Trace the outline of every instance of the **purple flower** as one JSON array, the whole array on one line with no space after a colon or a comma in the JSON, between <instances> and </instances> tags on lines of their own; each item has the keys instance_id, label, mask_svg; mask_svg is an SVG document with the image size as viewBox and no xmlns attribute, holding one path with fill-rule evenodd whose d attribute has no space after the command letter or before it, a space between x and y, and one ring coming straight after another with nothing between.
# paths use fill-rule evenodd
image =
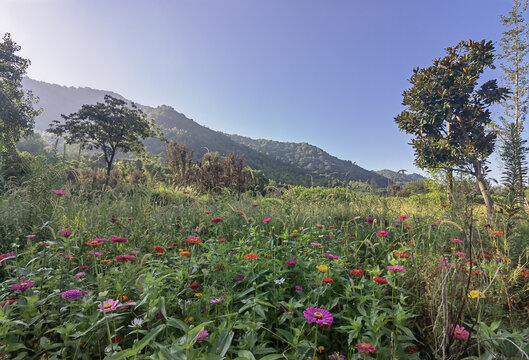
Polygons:
<instances>
[{"instance_id":1,"label":"purple flower","mask_svg":"<svg viewBox=\"0 0 529 360\"><path fill-rule=\"evenodd\" d=\"M311 245L316 247L320 247L321 245L321 243L313 242L311 242Z\"/></svg>"},{"instance_id":2,"label":"purple flower","mask_svg":"<svg viewBox=\"0 0 529 360\"><path fill-rule=\"evenodd\" d=\"M80 278L86 275L86 272L82 271L84 272L80 272L74 275L74 278Z\"/></svg>"},{"instance_id":3,"label":"purple flower","mask_svg":"<svg viewBox=\"0 0 529 360\"><path fill-rule=\"evenodd\" d=\"M308 324L315 323L322 327L328 327L333 324L334 319L331 313L321 308L308 307L303 313L304 316L307 320Z\"/></svg>"},{"instance_id":4,"label":"purple flower","mask_svg":"<svg viewBox=\"0 0 529 360\"><path fill-rule=\"evenodd\" d=\"M241 281L245 278L244 277L243 275L238 275L234 277L234 281L237 282Z\"/></svg>"},{"instance_id":5,"label":"purple flower","mask_svg":"<svg viewBox=\"0 0 529 360\"><path fill-rule=\"evenodd\" d=\"M95 251L91 251L90 254L94 256L103 256L104 254L103 252Z\"/></svg>"},{"instance_id":6,"label":"purple flower","mask_svg":"<svg viewBox=\"0 0 529 360\"><path fill-rule=\"evenodd\" d=\"M123 237L112 236L111 238L111 242L114 243L125 243L127 242L127 238Z\"/></svg>"},{"instance_id":7,"label":"purple flower","mask_svg":"<svg viewBox=\"0 0 529 360\"><path fill-rule=\"evenodd\" d=\"M449 238L450 241L458 243L463 243L463 241L459 239L453 238Z\"/></svg>"},{"instance_id":8,"label":"purple flower","mask_svg":"<svg viewBox=\"0 0 529 360\"><path fill-rule=\"evenodd\" d=\"M66 194L66 190L51 190L52 193L58 196L62 196Z\"/></svg>"},{"instance_id":9,"label":"purple flower","mask_svg":"<svg viewBox=\"0 0 529 360\"><path fill-rule=\"evenodd\" d=\"M33 234L29 234L29 235L24 236L29 239L35 238L37 236Z\"/></svg>"},{"instance_id":10,"label":"purple flower","mask_svg":"<svg viewBox=\"0 0 529 360\"><path fill-rule=\"evenodd\" d=\"M297 260L290 260L286 261L286 266L292 266L297 265Z\"/></svg>"},{"instance_id":11,"label":"purple flower","mask_svg":"<svg viewBox=\"0 0 529 360\"><path fill-rule=\"evenodd\" d=\"M387 266L387 269L391 271L398 272L402 272L402 273L406 272L406 270L404 266L400 265L393 265L391 266Z\"/></svg>"},{"instance_id":12,"label":"purple flower","mask_svg":"<svg viewBox=\"0 0 529 360\"><path fill-rule=\"evenodd\" d=\"M165 318L161 310L160 310L154 315L158 318L164 319Z\"/></svg>"},{"instance_id":13,"label":"purple flower","mask_svg":"<svg viewBox=\"0 0 529 360\"><path fill-rule=\"evenodd\" d=\"M302 286L296 285L295 288L296 291L302 292L303 290Z\"/></svg>"},{"instance_id":14,"label":"purple flower","mask_svg":"<svg viewBox=\"0 0 529 360\"><path fill-rule=\"evenodd\" d=\"M373 223L375 219L372 217L367 217L366 220L367 223Z\"/></svg>"},{"instance_id":15,"label":"purple flower","mask_svg":"<svg viewBox=\"0 0 529 360\"><path fill-rule=\"evenodd\" d=\"M109 313L114 311L123 305L117 300L112 299L108 299L102 303L99 303L98 307L99 307L98 311L106 313Z\"/></svg>"},{"instance_id":16,"label":"purple flower","mask_svg":"<svg viewBox=\"0 0 529 360\"><path fill-rule=\"evenodd\" d=\"M224 297L222 296L220 297L215 299L211 299L210 302L210 303L214 304L215 303L219 303L223 301L224 299Z\"/></svg>"},{"instance_id":17,"label":"purple flower","mask_svg":"<svg viewBox=\"0 0 529 360\"><path fill-rule=\"evenodd\" d=\"M209 335L208 331L204 330L200 331L197 337L196 342L199 343L208 338L209 336Z\"/></svg>"},{"instance_id":18,"label":"purple flower","mask_svg":"<svg viewBox=\"0 0 529 360\"><path fill-rule=\"evenodd\" d=\"M330 259L337 260L338 258L338 256L335 256L329 253L325 253L324 255L325 257Z\"/></svg>"},{"instance_id":19,"label":"purple flower","mask_svg":"<svg viewBox=\"0 0 529 360\"><path fill-rule=\"evenodd\" d=\"M346 360L346 357L343 355L337 352L330 355L328 359L331 360Z\"/></svg>"},{"instance_id":20,"label":"purple flower","mask_svg":"<svg viewBox=\"0 0 529 360\"><path fill-rule=\"evenodd\" d=\"M34 282L33 282L29 280L24 280L19 283L11 285L10 289L13 290L25 290L31 288L33 285L34 287Z\"/></svg>"},{"instance_id":21,"label":"purple flower","mask_svg":"<svg viewBox=\"0 0 529 360\"><path fill-rule=\"evenodd\" d=\"M70 229L65 229L61 231L60 230L59 234L64 237L68 237L72 234L72 230Z\"/></svg>"},{"instance_id":22,"label":"purple flower","mask_svg":"<svg viewBox=\"0 0 529 360\"><path fill-rule=\"evenodd\" d=\"M270 217L263 220L264 225L265 224L270 221L271 221L271 218Z\"/></svg>"},{"instance_id":23,"label":"purple flower","mask_svg":"<svg viewBox=\"0 0 529 360\"><path fill-rule=\"evenodd\" d=\"M70 300L74 300L81 297L85 295L86 294L82 291L78 289L73 289L65 291L61 294L62 299Z\"/></svg>"}]
</instances>

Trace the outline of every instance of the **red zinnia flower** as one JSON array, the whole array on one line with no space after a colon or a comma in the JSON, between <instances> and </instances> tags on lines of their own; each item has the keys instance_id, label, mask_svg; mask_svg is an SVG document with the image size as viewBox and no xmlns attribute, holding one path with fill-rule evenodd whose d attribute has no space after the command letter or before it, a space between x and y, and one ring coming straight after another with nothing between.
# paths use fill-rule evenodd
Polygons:
<instances>
[{"instance_id":1,"label":"red zinnia flower","mask_svg":"<svg viewBox=\"0 0 529 360\"><path fill-rule=\"evenodd\" d=\"M355 345L358 351L368 354L373 353L377 350L376 349L372 344L364 342L362 342Z\"/></svg>"},{"instance_id":2,"label":"red zinnia flower","mask_svg":"<svg viewBox=\"0 0 529 360\"><path fill-rule=\"evenodd\" d=\"M364 275L364 271L360 269L352 269L350 272L351 275L354 275L360 277Z\"/></svg>"},{"instance_id":3,"label":"red zinnia flower","mask_svg":"<svg viewBox=\"0 0 529 360\"><path fill-rule=\"evenodd\" d=\"M328 284L333 282L335 281L331 278L325 277L323 279L323 283Z\"/></svg>"},{"instance_id":4,"label":"red zinnia flower","mask_svg":"<svg viewBox=\"0 0 529 360\"><path fill-rule=\"evenodd\" d=\"M380 285L383 285L388 283L386 279L382 277L374 277L376 278L372 279Z\"/></svg>"},{"instance_id":5,"label":"red zinnia flower","mask_svg":"<svg viewBox=\"0 0 529 360\"><path fill-rule=\"evenodd\" d=\"M245 255L244 258L247 259L255 260L256 259L259 257L258 254L253 253L249 253Z\"/></svg>"},{"instance_id":6,"label":"red zinnia flower","mask_svg":"<svg viewBox=\"0 0 529 360\"><path fill-rule=\"evenodd\" d=\"M136 259L137 258L133 255L119 255L115 257L116 262L134 262Z\"/></svg>"},{"instance_id":7,"label":"red zinnia flower","mask_svg":"<svg viewBox=\"0 0 529 360\"><path fill-rule=\"evenodd\" d=\"M195 290L200 287L200 284L198 282L194 282L190 284L190 288L194 290Z\"/></svg>"},{"instance_id":8,"label":"red zinnia flower","mask_svg":"<svg viewBox=\"0 0 529 360\"><path fill-rule=\"evenodd\" d=\"M156 245L158 246L154 246L154 251L157 252L163 252L164 250L163 246L162 246Z\"/></svg>"},{"instance_id":9,"label":"red zinnia flower","mask_svg":"<svg viewBox=\"0 0 529 360\"><path fill-rule=\"evenodd\" d=\"M218 223L222 222L222 219L220 218L214 218L210 221L214 223Z\"/></svg>"},{"instance_id":10,"label":"red zinnia flower","mask_svg":"<svg viewBox=\"0 0 529 360\"><path fill-rule=\"evenodd\" d=\"M410 354L411 354L415 353L419 351L418 347L414 345L409 345L411 346L406 347L405 351Z\"/></svg>"}]
</instances>

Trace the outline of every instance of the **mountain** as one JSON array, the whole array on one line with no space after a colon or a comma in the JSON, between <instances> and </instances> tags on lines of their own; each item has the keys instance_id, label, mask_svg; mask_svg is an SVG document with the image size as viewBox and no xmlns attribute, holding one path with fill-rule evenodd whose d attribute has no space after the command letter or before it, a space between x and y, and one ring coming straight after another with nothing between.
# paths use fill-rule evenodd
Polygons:
<instances>
[{"instance_id":1,"label":"mountain","mask_svg":"<svg viewBox=\"0 0 529 360\"><path fill-rule=\"evenodd\" d=\"M342 160L313 145L306 143L298 143L284 142L262 139L257 140L237 135L230 135L231 139L248 147L272 157L277 160L287 161L291 165L299 167L314 175L326 175L338 180L346 182L351 181L361 181L366 182L373 181L379 186L387 186L388 182L386 178L375 173L362 168L350 161Z\"/></svg>"},{"instance_id":2,"label":"mountain","mask_svg":"<svg viewBox=\"0 0 529 360\"><path fill-rule=\"evenodd\" d=\"M291 143L260 139L256 140L237 135L230 135L215 131L199 124L166 104L155 108L136 104L145 112L155 120L156 124L162 131L166 139L185 144L195 159L200 159L207 151L218 152L221 156L231 152L243 155L251 168L261 170L268 177L282 183L308 186L312 185L331 186L341 182L356 181L370 182L382 187L388 186L388 179L376 173L362 168L349 161L338 159L318 147L305 143ZM104 95L108 94L114 97L129 101L117 93L83 87L67 87L25 78L22 83L25 88L32 91L40 100L36 107L42 108L44 112L35 119L36 130L46 130L53 120L61 119L61 114L69 114L75 112L84 104L92 104L103 101ZM165 144L157 139L147 139L144 144L150 153L163 155L165 151Z\"/></svg>"},{"instance_id":3,"label":"mountain","mask_svg":"<svg viewBox=\"0 0 529 360\"><path fill-rule=\"evenodd\" d=\"M374 171L380 175L381 175L395 183L403 183L422 180L426 179L427 178L419 174L414 173L410 174L404 174L404 177L402 172L398 172L387 169L383 169L383 170Z\"/></svg>"}]
</instances>

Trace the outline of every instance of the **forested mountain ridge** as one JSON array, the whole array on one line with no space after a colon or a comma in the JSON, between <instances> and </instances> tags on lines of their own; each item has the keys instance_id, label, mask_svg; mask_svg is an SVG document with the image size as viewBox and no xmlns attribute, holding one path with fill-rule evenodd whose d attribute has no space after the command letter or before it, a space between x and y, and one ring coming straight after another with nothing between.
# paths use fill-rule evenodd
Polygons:
<instances>
[{"instance_id":1,"label":"forested mountain ridge","mask_svg":"<svg viewBox=\"0 0 529 360\"><path fill-rule=\"evenodd\" d=\"M290 143L268 140L255 140L237 135L230 135L215 131L201 125L167 105L153 107L135 104L155 120L156 125L161 129L166 139L185 144L195 159L200 159L207 151L218 152L221 156L231 152L243 155L251 168L260 170L269 178L282 183L309 186L314 185L329 186L350 181L358 181L374 183L382 188L388 185L388 179L374 172L362 168L349 161L338 159L318 147L305 143ZM84 104L94 104L102 101L106 94L129 101L115 92L99 90L83 87L67 87L35 80L26 77L23 81L24 88L30 90L40 99L36 107L43 109L43 113L35 119L35 129L46 131L53 120L61 120L61 114L69 114L75 112ZM145 144L149 153L163 156L165 152L165 143L157 139L146 139Z\"/></svg>"}]
</instances>

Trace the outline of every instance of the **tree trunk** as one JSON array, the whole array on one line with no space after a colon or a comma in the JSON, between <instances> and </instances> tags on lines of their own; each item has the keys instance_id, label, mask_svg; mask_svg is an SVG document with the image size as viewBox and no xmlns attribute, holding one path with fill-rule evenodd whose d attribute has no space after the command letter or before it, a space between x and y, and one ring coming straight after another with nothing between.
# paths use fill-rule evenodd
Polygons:
<instances>
[{"instance_id":1,"label":"tree trunk","mask_svg":"<svg viewBox=\"0 0 529 360\"><path fill-rule=\"evenodd\" d=\"M494 205L489 189L482 172L482 162L476 159L473 163L475 174L476 180L479 188L484 200L487 212L487 218L491 221L494 217Z\"/></svg>"}]
</instances>

